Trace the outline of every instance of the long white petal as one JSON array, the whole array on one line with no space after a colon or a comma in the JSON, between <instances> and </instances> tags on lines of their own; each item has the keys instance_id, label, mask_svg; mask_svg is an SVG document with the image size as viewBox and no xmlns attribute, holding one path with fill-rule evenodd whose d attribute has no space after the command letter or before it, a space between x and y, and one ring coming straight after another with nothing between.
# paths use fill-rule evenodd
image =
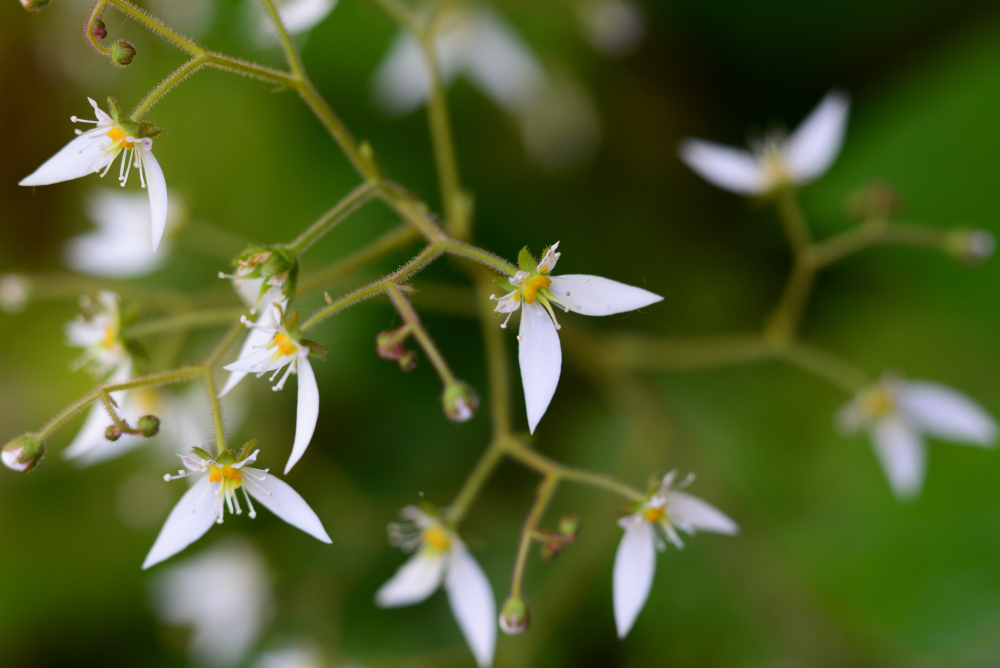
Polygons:
<instances>
[{"instance_id":1,"label":"long white petal","mask_svg":"<svg viewBox=\"0 0 1000 668\"><path fill-rule=\"evenodd\" d=\"M251 495L262 505L284 521L325 543L332 542L318 517L301 496L286 483L269 473L250 467L244 467L244 484Z\"/></svg>"},{"instance_id":2,"label":"long white petal","mask_svg":"<svg viewBox=\"0 0 1000 668\"><path fill-rule=\"evenodd\" d=\"M617 550L613 571L613 608L619 638L624 638L630 631L649 596L654 578L657 555L655 529L649 522L643 521L636 524L625 531Z\"/></svg>"},{"instance_id":3,"label":"long white petal","mask_svg":"<svg viewBox=\"0 0 1000 668\"><path fill-rule=\"evenodd\" d=\"M278 12L287 31L292 34L308 31L327 17L335 7L339 0L292 0L278 6ZM270 22L268 24L269 32L276 32Z\"/></svg>"},{"instance_id":4,"label":"long white petal","mask_svg":"<svg viewBox=\"0 0 1000 668\"><path fill-rule=\"evenodd\" d=\"M826 172L838 156L842 146L848 117L850 103L848 95L842 91L834 90L825 96L821 102L789 137L785 149L785 160L793 181L799 184L810 182Z\"/></svg>"},{"instance_id":5,"label":"long white petal","mask_svg":"<svg viewBox=\"0 0 1000 668\"><path fill-rule=\"evenodd\" d=\"M480 90L497 104L511 112L518 111L531 102L546 84L546 77L534 54L520 36L491 11L479 7L471 19L466 38L468 46L462 53L467 74Z\"/></svg>"},{"instance_id":6,"label":"long white petal","mask_svg":"<svg viewBox=\"0 0 1000 668\"><path fill-rule=\"evenodd\" d=\"M679 149L679 156L688 166L706 180L720 188L744 195L760 195L767 189L768 179L753 156L746 151L699 139L686 139L681 142Z\"/></svg>"},{"instance_id":7,"label":"long white petal","mask_svg":"<svg viewBox=\"0 0 1000 668\"><path fill-rule=\"evenodd\" d=\"M696 530L732 535L738 534L739 530L738 525L730 518L712 505L701 499L684 492L670 491L667 495L667 511L669 516L674 523L686 529L690 527Z\"/></svg>"},{"instance_id":8,"label":"long white petal","mask_svg":"<svg viewBox=\"0 0 1000 668\"><path fill-rule=\"evenodd\" d=\"M426 550L421 550L407 561L376 593L375 600L378 606L388 608L408 606L424 601L440 586L444 578L445 560L444 555Z\"/></svg>"},{"instance_id":9,"label":"long white petal","mask_svg":"<svg viewBox=\"0 0 1000 668\"><path fill-rule=\"evenodd\" d=\"M926 465L926 447L919 435L907 424L898 419L887 419L878 423L871 432L876 452L893 490L897 497L903 500L911 499L919 494L924 480Z\"/></svg>"},{"instance_id":10,"label":"long white petal","mask_svg":"<svg viewBox=\"0 0 1000 668\"><path fill-rule=\"evenodd\" d=\"M297 364L298 386L296 429L292 451L284 471L286 475L304 454L314 433L319 413L319 392L313 369L307 357L300 357Z\"/></svg>"},{"instance_id":11,"label":"long white petal","mask_svg":"<svg viewBox=\"0 0 1000 668\"><path fill-rule=\"evenodd\" d=\"M96 168L106 166L105 150L111 143L110 139L96 134L86 133L74 139L32 173L18 183L23 186L34 186L47 185L79 178L94 173Z\"/></svg>"},{"instance_id":12,"label":"long white petal","mask_svg":"<svg viewBox=\"0 0 1000 668\"><path fill-rule=\"evenodd\" d=\"M68 459L80 457L96 448L113 444L105 438L106 428L112 424L112 420L101 401L96 401L90 410L80 430L73 440L63 451L63 456ZM131 364L127 363L121 365L108 379L108 383L115 384L128 381L131 375ZM109 393L111 397L119 407L123 405L126 395L126 391L121 390ZM95 462L80 461L81 465L88 465Z\"/></svg>"},{"instance_id":13,"label":"long white petal","mask_svg":"<svg viewBox=\"0 0 1000 668\"><path fill-rule=\"evenodd\" d=\"M163 172L151 150L140 149L140 157L143 162L144 174L149 195L152 225L152 247L154 251L158 248L166 226L168 211L168 192Z\"/></svg>"},{"instance_id":14,"label":"long white petal","mask_svg":"<svg viewBox=\"0 0 1000 668\"><path fill-rule=\"evenodd\" d=\"M272 336L269 332L257 328L251 329L242 346L237 357L237 361L243 359L249 356L255 349L265 345ZM247 371L231 371L229 376L224 386L218 396L221 398L234 388L247 374Z\"/></svg>"},{"instance_id":15,"label":"long white petal","mask_svg":"<svg viewBox=\"0 0 1000 668\"><path fill-rule=\"evenodd\" d=\"M532 434L538 423L546 411L557 387L561 371L561 348L557 332L551 319L539 302L530 304L525 304L521 311L519 354L519 362L524 391L529 428Z\"/></svg>"},{"instance_id":16,"label":"long white petal","mask_svg":"<svg viewBox=\"0 0 1000 668\"><path fill-rule=\"evenodd\" d=\"M997 437L998 426L992 417L972 399L949 387L934 382L901 382L897 390L896 399L900 410L909 422L926 434L946 440L988 446L993 445Z\"/></svg>"},{"instance_id":17,"label":"long white petal","mask_svg":"<svg viewBox=\"0 0 1000 668\"><path fill-rule=\"evenodd\" d=\"M207 532L217 519L216 508L218 484L210 484L208 476L204 476L196 484L189 488L172 510L144 562L142 566L144 570L178 553L194 542Z\"/></svg>"},{"instance_id":18,"label":"long white petal","mask_svg":"<svg viewBox=\"0 0 1000 668\"><path fill-rule=\"evenodd\" d=\"M403 115L422 105L427 98L430 88L430 77L419 44L407 33L401 30L373 77L373 96L381 108L388 113L396 115Z\"/></svg>"},{"instance_id":19,"label":"long white petal","mask_svg":"<svg viewBox=\"0 0 1000 668\"><path fill-rule=\"evenodd\" d=\"M253 373L260 373L266 371L271 371L284 366L291 360L286 356L279 356L275 358L273 350L269 350L261 346L245 357L239 359L223 367L225 370ZM265 341L270 339L275 333L271 332Z\"/></svg>"},{"instance_id":20,"label":"long white petal","mask_svg":"<svg viewBox=\"0 0 1000 668\"><path fill-rule=\"evenodd\" d=\"M605 316L635 310L662 301L663 297L643 289L598 276L584 275L564 275L551 277L552 282L550 289L557 299L564 300L571 311L592 316Z\"/></svg>"},{"instance_id":21,"label":"long white petal","mask_svg":"<svg viewBox=\"0 0 1000 668\"><path fill-rule=\"evenodd\" d=\"M495 651L497 631L497 615L495 598L490 582L480 566L461 542L457 542L453 547L445 585L451 609L467 642L475 657L480 668L486 668L492 665Z\"/></svg>"}]
</instances>

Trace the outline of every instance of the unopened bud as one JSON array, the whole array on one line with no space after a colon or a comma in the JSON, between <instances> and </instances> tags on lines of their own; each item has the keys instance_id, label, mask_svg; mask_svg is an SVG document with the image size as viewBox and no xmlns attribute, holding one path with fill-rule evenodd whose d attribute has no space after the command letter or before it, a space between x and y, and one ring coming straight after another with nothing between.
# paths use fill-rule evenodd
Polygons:
<instances>
[{"instance_id":1,"label":"unopened bud","mask_svg":"<svg viewBox=\"0 0 1000 668\"><path fill-rule=\"evenodd\" d=\"M401 370L405 372L413 371L417 366L417 354L413 351L407 351L399 357L398 364Z\"/></svg>"},{"instance_id":2,"label":"unopened bud","mask_svg":"<svg viewBox=\"0 0 1000 668\"><path fill-rule=\"evenodd\" d=\"M150 438L157 435L160 429L160 419L154 415L144 415L138 419L137 428L145 438Z\"/></svg>"},{"instance_id":3,"label":"unopened bud","mask_svg":"<svg viewBox=\"0 0 1000 668\"><path fill-rule=\"evenodd\" d=\"M20 0L21 4L23 8L29 11L38 11L40 10L50 3L51 0Z\"/></svg>"},{"instance_id":4,"label":"unopened bud","mask_svg":"<svg viewBox=\"0 0 1000 668\"><path fill-rule=\"evenodd\" d=\"M21 472L27 472L34 468L44 456L45 452L44 445L36 435L26 434L5 445L0 456L4 464L10 469Z\"/></svg>"},{"instance_id":5,"label":"unopened bud","mask_svg":"<svg viewBox=\"0 0 1000 668\"><path fill-rule=\"evenodd\" d=\"M118 440L122 435L122 431L118 426L113 424L107 427L105 431L105 438L109 441L113 442Z\"/></svg>"},{"instance_id":6,"label":"unopened bud","mask_svg":"<svg viewBox=\"0 0 1000 668\"><path fill-rule=\"evenodd\" d=\"M530 610L524 600L519 597L511 596L505 603L502 608L499 618L499 624L502 631L509 635L517 635L522 633L529 628L531 619Z\"/></svg>"},{"instance_id":7,"label":"unopened bud","mask_svg":"<svg viewBox=\"0 0 1000 668\"><path fill-rule=\"evenodd\" d=\"M986 260L993 254L996 244L994 236L988 231L976 229L958 229L949 233L945 241L945 251L963 262L970 264L978 264Z\"/></svg>"},{"instance_id":8,"label":"unopened bud","mask_svg":"<svg viewBox=\"0 0 1000 668\"><path fill-rule=\"evenodd\" d=\"M96 39L101 40L105 39L108 35L106 25L101 19L96 19L92 27L92 34Z\"/></svg>"},{"instance_id":9,"label":"unopened bud","mask_svg":"<svg viewBox=\"0 0 1000 668\"><path fill-rule=\"evenodd\" d=\"M568 515L561 518L558 525L558 531L565 536L573 536L575 537L579 529L579 517L575 515Z\"/></svg>"},{"instance_id":10,"label":"unopened bud","mask_svg":"<svg viewBox=\"0 0 1000 668\"><path fill-rule=\"evenodd\" d=\"M445 414L451 421L460 423L468 421L474 416L479 406L479 396L472 387L463 382L458 382L447 386L442 398L442 402Z\"/></svg>"},{"instance_id":11,"label":"unopened bud","mask_svg":"<svg viewBox=\"0 0 1000 668\"><path fill-rule=\"evenodd\" d=\"M847 215L858 220L885 219L901 211L903 202L896 190L886 183L879 181L875 181L850 194L845 201L845 211Z\"/></svg>"},{"instance_id":12,"label":"unopened bud","mask_svg":"<svg viewBox=\"0 0 1000 668\"><path fill-rule=\"evenodd\" d=\"M6 274L0 277L0 310L11 314L21 312L28 302L30 295L30 284L28 279L22 275L14 274Z\"/></svg>"},{"instance_id":13,"label":"unopened bud","mask_svg":"<svg viewBox=\"0 0 1000 668\"><path fill-rule=\"evenodd\" d=\"M405 325L401 328L379 333L376 338L377 354L384 359L395 361L399 364L400 369L406 372L412 371L417 365L417 357L415 352L407 350L404 346L404 339L409 335Z\"/></svg>"},{"instance_id":14,"label":"unopened bud","mask_svg":"<svg viewBox=\"0 0 1000 668\"><path fill-rule=\"evenodd\" d=\"M136 50L134 46L125 40L120 40L112 44L111 49L111 57L114 64L120 67L128 66L133 60L136 54Z\"/></svg>"}]
</instances>

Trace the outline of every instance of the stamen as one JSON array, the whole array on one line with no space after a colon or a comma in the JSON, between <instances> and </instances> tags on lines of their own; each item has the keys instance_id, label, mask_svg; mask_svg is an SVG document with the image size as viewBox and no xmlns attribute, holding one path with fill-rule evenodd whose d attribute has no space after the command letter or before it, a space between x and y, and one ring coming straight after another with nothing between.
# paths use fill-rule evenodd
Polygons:
<instances>
[{"instance_id":1,"label":"stamen","mask_svg":"<svg viewBox=\"0 0 1000 668\"><path fill-rule=\"evenodd\" d=\"M501 329L506 329L509 321L513 313L513 311L512 311L507 314L507 317L501 325Z\"/></svg>"},{"instance_id":2,"label":"stamen","mask_svg":"<svg viewBox=\"0 0 1000 668\"><path fill-rule=\"evenodd\" d=\"M295 365L294 361L288 364L284 375L281 379L272 389L274 391L280 391L284 386L288 378L292 372Z\"/></svg>"},{"instance_id":3,"label":"stamen","mask_svg":"<svg viewBox=\"0 0 1000 668\"><path fill-rule=\"evenodd\" d=\"M255 519L256 515L256 512L254 508L249 495L244 485L243 491L248 508L248 514L251 519ZM248 475L245 472L244 475Z\"/></svg>"}]
</instances>

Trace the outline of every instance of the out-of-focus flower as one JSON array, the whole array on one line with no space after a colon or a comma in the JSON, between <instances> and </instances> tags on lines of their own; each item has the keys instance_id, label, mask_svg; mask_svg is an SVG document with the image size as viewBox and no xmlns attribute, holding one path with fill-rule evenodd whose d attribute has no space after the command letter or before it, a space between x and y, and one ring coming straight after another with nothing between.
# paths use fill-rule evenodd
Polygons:
<instances>
[{"instance_id":1,"label":"out-of-focus flower","mask_svg":"<svg viewBox=\"0 0 1000 668\"><path fill-rule=\"evenodd\" d=\"M546 250L541 261L536 264L526 248L519 255L520 270L510 279L496 279L494 283L510 292L497 299L496 312L509 314L501 327L505 328L512 313L523 305L519 333L519 360L530 432L534 431L552 399L561 373L561 347L557 331L559 327L553 307L585 315L604 316L635 310L661 301L662 297L646 290L601 277L589 275L550 276L560 256L558 242Z\"/></svg>"},{"instance_id":2,"label":"out-of-focus flower","mask_svg":"<svg viewBox=\"0 0 1000 668\"><path fill-rule=\"evenodd\" d=\"M268 311L255 324L243 317L243 322L249 327L262 333L259 344L248 337L243 349L250 348L236 361L223 367L228 370L245 374L254 372L258 377L273 370L271 381L284 369L284 373L272 389L280 392L291 373L298 374L298 391L296 429L292 451L285 469L286 475L305 452L314 433L319 413L319 393L314 373L308 358L311 350L307 342L303 342L295 327L286 328L284 314L280 305L272 303ZM229 383L223 392L228 391Z\"/></svg>"},{"instance_id":3,"label":"out-of-focus flower","mask_svg":"<svg viewBox=\"0 0 1000 668\"><path fill-rule=\"evenodd\" d=\"M287 0L283 2L276 2L277 10L284 26L290 35L307 32L324 20L338 4L338 0ZM260 36L270 40L277 39L277 32L272 20L265 12L260 16L258 30Z\"/></svg>"},{"instance_id":4,"label":"out-of-focus flower","mask_svg":"<svg viewBox=\"0 0 1000 668\"><path fill-rule=\"evenodd\" d=\"M443 84L448 85L461 74L487 97L516 118L521 126L526 149L534 160L544 167L558 169L571 166L589 157L597 145L600 133L599 122L592 102L580 86L565 76L549 77L530 48L516 32L491 10L482 6L459 6L441 17L435 45ZM413 37L401 30L373 77L373 94L378 105L390 114L404 114L424 105L430 92L430 74L419 45Z\"/></svg>"},{"instance_id":5,"label":"out-of-focus flower","mask_svg":"<svg viewBox=\"0 0 1000 668\"><path fill-rule=\"evenodd\" d=\"M156 580L154 592L154 606L159 618L167 624L192 627L189 654L192 663L211 666L232 666L240 663L257 641L260 634L272 616L272 595L268 574L261 554L246 540L228 540L195 557L190 558L164 571Z\"/></svg>"},{"instance_id":6,"label":"out-of-focus flower","mask_svg":"<svg viewBox=\"0 0 1000 668\"><path fill-rule=\"evenodd\" d=\"M621 57L633 53L640 45L646 33L646 17L641 5L633 0L585 0L578 5L577 14L583 36L595 49L608 56Z\"/></svg>"},{"instance_id":7,"label":"out-of-focus flower","mask_svg":"<svg viewBox=\"0 0 1000 668\"><path fill-rule=\"evenodd\" d=\"M18 313L24 309L31 296L31 287L29 279L24 276L16 274L2 274L0 278L0 310L10 314Z\"/></svg>"},{"instance_id":8,"label":"out-of-focus flower","mask_svg":"<svg viewBox=\"0 0 1000 668\"><path fill-rule=\"evenodd\" d=\"M400 514L415 530L394 525L390 526L390 540L406 550L417 551L378 591L375 598L377 605L384 608L408 606L422 602L443 585L447 593L452 611L480 667L491 666L495 652L497 615L493 590L484 572L455 532L447 528L439 521L414 506L407 506Z\"/></svg>"},{"instance_id":9,"label":"out-of-focus flower","mask_svg":"<svg viewBox=\"0 0 1000 668\"><path fill-rule=\"evenodd\" d=\"M128 278L148 274L160 268L168 260L170 231L179 226L184 210L177 195L171 194L170 199L172 203L166 224L166 233L157 253L152 250L152 231L149 205L146 197L140 194L102 190L92 194L86 205L87 214L97 225L98 229L69 239L64 250L65 263L71 268L85 274L116 278Z\"/></svg>"},{"instance_id":10,"label":"out-of-focus flower","mask_svg":"<svg viewBox=\"0 0 1000 668\"><path fill-rule=\"evenodd\" d=\"M863 429L869 433L874 448L896 496L904 501L918 495L922 487L926 469L926 448L924 437L928 436L957 443L991 447L995 444L998 428L994 419L969 397L941 384L925 381L909 381L887 374L876 384L859 392L836 416L837 426L845 433L853 433Z\"/></svg>"},{"instance_id":11,"label":"out-of-focus flower","mask_svg":"<svg viewBox=\"0 0 1000 668\"><path fill-rule=\"evenodd\" d=\"M100 172L103 178L119 155L124 154L121 161L119 179L122 186L126 184L133 164L138 170L141 185L148 190L151 216L152 248L156 250L166 225L168 209L167 187L162 170L152 152L152 140L160 131L149 123L121 119L117 103L109 97L110 115L101 110L93 99L87 98L95 112L96 120L92 121L72 117L73 122L94 123L98 127L85 132L78 132L79 136L68 144L34 172L20 181L19 185L26 186L47 185L74 179Z\"/></svg>"},{"instance_id":12,"label":"out-of-focus flower","mask_svg":"<svg viewBox=\"0 0 1000 668\"><path fill-rule=\"evenodd\" d=\"M734 148L699 139L686 139L680 143L680 157L688 166L705 179L718 187L738 194L750 196L764 195L786 186L797 186L809 183L823 175L834 162L842 146L850 107L847 93L833 89L792 134L786 137L783 133L768 135L762 142L751 146L751 151Z\"/></svg>"},{"instance_id":13,"label":"out-of-focus flower","mask_svg":"<svg viewBox=\"0 0 1000 668\"><path fill-rule=\"evenodd\" d=\"M73 362L73 368L85 368L94 375L100 377L113 374L119 383L128 378L131 371L131 359L121 339L121 318L118 294L108 291L102 291L97 294L96 304L86 297L80 299L81 307L86 314L66 324L65 331L68 345L83 348L83 354Z\"/></svg>"},{"instance_id":14,"label":"out-of-focus flower","mask_svg":"<svg viewBox=\"0 0 1000 668\"><path fill-rule=\"evenodd\" d=\"M734 521L710 504L682 491L693 479L692 475L673 488L676 471L672 471L665 476L660 487L635 513L622 518L618 523L625 531L617 551L613 571L613 598L615 619L619 638L624 638L630 631L649 596L655 572L657 551L666 550L665 538L679 549L683 549L683 543L678 533L679 529L693 536L698 530L730 535L738 534L738 527Z\"/></svg>"},{"instance_id":15,"label":"out-of-focus flower","mask_svg":"<svg viewBox=\"0 0 1000 668\"><path fill-rule=\"evenodd\" d=\"M239 460L232 451L226 450L213 459L206 451L195 447L195 457L183 456L182 461L188 470L179 472L176 476L164 476L167 481L197 474L203 477L189 488L172 510L144 562L142 568L147 569L179 552L205 534L214 523L222 524L226 507L234 514L243 513L236 490L242 489L251 519L257 517L250 496L281 519L325 543L332 542L315 513L297 492L265 470L250 467L256 460L259 449Z\"/></svg>"},{"instance_id":16,"label":"out-of-focus flower","mask_svg":"<svg viewBox=\"0 0 1000 668\"><path fill-rule=\"evenodd\" d=\"M300 642L292 646L276 649L261 653L257 661L253 664L253 668L323 668L327 665L318 649L310 644Z\"/></svg>"}]
</instances>

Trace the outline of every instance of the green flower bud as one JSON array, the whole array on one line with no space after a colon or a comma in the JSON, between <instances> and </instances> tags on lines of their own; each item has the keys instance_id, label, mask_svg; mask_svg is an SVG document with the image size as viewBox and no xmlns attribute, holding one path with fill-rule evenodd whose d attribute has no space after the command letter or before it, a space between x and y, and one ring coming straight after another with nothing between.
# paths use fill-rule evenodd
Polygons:
<instances>
[{"instance_id":1,"label":"green flower bud","mask_svg":"<svg viewBox=\"0 0 1000 668\"><path fill-rule=\"evenodd\" d=\"M124 40L120 40L112 44L111 49L111 57L114 64L120 67L128 66L133 60L136 54L136 50L133 45Z\"/></svg>"},{"instance_id":2,"label":"green flower bud","mask_svg":"<svg viewBox=\"0 0 1000 668\"><path fill-rule=\"evenodd\" d=\"M105 431L105 438L108 440L113 442L118 440L122 435L122 431L118 426L113 424L107 427Z\"/></svg>"},{"instance_id":3,"label":"green flower bud","mask_svg":"<svg viewBox=\"0 0 1000 668\"><path fill-rule=\"evenodd\" d=\"M105 39L108 35L106 25L101 19L96 19L92 27L92 34L96 39L101 40Z\"/></svg>"},{"instance_id":4,"label":"green flower bud","mask_svg":"<svg viewBox=\"0 0 1000 668\"><path fill-rule=\"evenodd\" d=\"M138 419L137 428L145 438L150 438L157 435L160 429L160 419L154 415L144 415Z\"/></svg>"},{"instance_id":5,"label":"green flower bud","mask_svg":"<svg viewBox=\"0 0 1000 668\"><path fill-rule=\"evenodd\" d=\"M505 603L502 608L499 618L499 624L502 631L509 635L517 635L524 632L529 628L531 619L530 610L525 601L519 597L511 596Z\"/></svg>"},{"instance_id":6,"label":"green flower bud","mask_svg":"<svg viewBox=\"0 0 1000 668\"><path fill-rule=\"evenodd\" d=\"M986 260L993 254L996 244L994 236L989 232L984 230L963 228L951 231L946 238L944 245L945 251L963 262L970 264L978 264Z\"/></svg>"},{"instance_id":7,"label":"green flower bud","mask_svg":"<svg viewBox=\"0 0 1000 668\"><path fill-rule=\"evenodd\" d=\"M45 452L44 444L38 437L32 434L26 434L7 443L0 454L0 458L7 467L15 471L24 472L32 470L44 456Z\"/></svg>"},{"instance_id":8,"label":"green flower bud","mask_svg":"<svg viewBox=\"0 0 1000 668\"><path fill-rule=\"evenodd\" d=\"M459 423L468 421L474 416L479 406L479 396L472 387L461 381L447 386L442 398L442 402L445 414L451 421Z\"/></svg>"}]
</instances>

